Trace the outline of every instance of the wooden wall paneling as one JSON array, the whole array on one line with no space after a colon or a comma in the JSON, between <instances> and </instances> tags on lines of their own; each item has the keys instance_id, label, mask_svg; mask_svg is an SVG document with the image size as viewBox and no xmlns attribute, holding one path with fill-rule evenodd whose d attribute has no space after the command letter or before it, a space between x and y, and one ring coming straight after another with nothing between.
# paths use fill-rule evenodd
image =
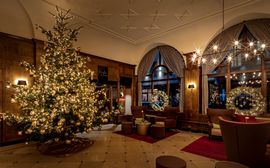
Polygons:
<instances>
[{"instance_id":1,"label":"wooden wall paneling","mask_svg":"<svg viewBox=\"0 0 270 168\"><path fill-rule=\"evenodd\" d=\"M138 84L138 76L136 75L137 76L134 75L132 83L133 94L132 99L133 97L133 106L137 106L138 104L138 86L137 88Z\"/></svg>"},{"instance_id":2,"label":"wooden wall paneling","mask_svg":"<svg viewBox=\"0 0 270 168\"><path fill-rule=\"evenodd\" d=\"M3 113L3 88L4 90L3 85L3 77L2 72L3 74L3 70L1 67L0 72L0 113ZM0 119L0 145L3 141L3 120L1 116Z\"/></svg>"},{"instance_id":3,"label":"wooden wall paneling","mask_svg":"<svg viewBox=\"0 0 270 168\"><path fill-rule=\"evenodd\" d=\"M40 59L43 54L45 54L44 45L44 41L39 40L37 39L33 39L33 53L34 63L37 67L40 63Z\"/></svg>"},{"instance_id":4,"label":"wooden wall paneling","mask_svg":"<svg viewBox=\"0 0 270 168\"><path fill-rule=\"evenodd\" d=\"M111 81L116 81L120 80L119 73L119 69L117 67L109 66L108 69L108 80Z\"/></svg>"},{"instance_id":5,"label":"wooden wall paneling","mask_svg":"<svg viewBox=\"0 0 270 168\"><path fill-rule=\"evenodd\" d=\"M98 78L98 65L96 64L91 60L86 63L88 64L86 64L89 69L94 72L93 77L94 80L97 80Z\"/></svg>"},{"instance_id":6,"label":"wooden wall paneling","mask_svg":"<svg viewBox=\"0 0 270 168\"><path fill-rule=\"evenodd\" d=\"M11 83L15 84L16 79L22 78L27 80L31 85L31 80L28 72L26 72L24 68L20 66L20 62L26 61L32 64L34 63L34 54L33 41L29 39L11 37L7 35L0 34L0 59L2 72L1 75L2 80L1 85L2 91L2 111L5 112L19 113L19 105L11 103L10 99L13 93L13 88L6 88L7 81L11 82ZM18 136L15 128L7 125L2 121L2 139L1 143L11 142L18 140L23 138Z\"/></svg>"},{"instance_id":7,"label":"wooden wall paneling","mask_svg":"<svg viewBox=\"0 0 270 168\"><path fill-rule=\"evenodd\" d=\"M187 70L185 70L185 90L184 107L184 111L190 113L199 113L199 92L200 88L199 83L199 75L200 71L198 67L197 69ZM191 90L192 89L188 89L188 85L192 83L195 84L195 88Z\"/></svg>"}]
</instances>

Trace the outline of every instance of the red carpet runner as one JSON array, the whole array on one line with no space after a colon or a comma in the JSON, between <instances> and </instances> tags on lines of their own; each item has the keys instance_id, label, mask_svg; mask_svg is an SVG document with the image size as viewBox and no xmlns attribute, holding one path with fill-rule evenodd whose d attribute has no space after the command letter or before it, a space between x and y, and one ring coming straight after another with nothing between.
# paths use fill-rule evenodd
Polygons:
<instances>
[{"instance_id":1,"label":"red carpet runner","mask_svg":"<svg viewBox=\"0 0 270 168\"><path fill-rule=\"evenodd\" d=\"M221 141L211 140L207 139L209 138L204 136L200 138L182 149L182 151L183 151L199 155L218 160L227 160L227 156L226 158L224 143Z\"/></svg>"},{"instance_id":2,"label":"red carpet runner","mask_svg":"<svg viewBox=\"0 0 270 168\"><path fill-rule=\"evenodd\" d=\"M117 132L113 132L124 136L125 136L138 140L139 140L150 143L154 143L160 140L163 140L161 139L154 139L150 136L149 135L145 136L143 135L139 135L135 133L131 134L124 134L120 131L115 131ZM162 139L164 139L177 133L177 132L170 131L166 131L165 138Z\"/></svg>"}]
</instances>

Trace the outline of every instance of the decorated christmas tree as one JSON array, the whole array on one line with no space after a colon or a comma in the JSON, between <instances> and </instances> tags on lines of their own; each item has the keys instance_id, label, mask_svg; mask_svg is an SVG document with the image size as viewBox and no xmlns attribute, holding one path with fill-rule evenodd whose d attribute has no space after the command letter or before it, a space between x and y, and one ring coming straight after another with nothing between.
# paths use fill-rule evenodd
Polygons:
<instances>
[{"instance_id":1,"label":"decorated christmas tree","mask_svg":"<svg viewBox=\"0 0 270 168\"><path fill-rule=\"evenodd\" d=\"M73 42L77 41L77 37L80 27L74 28L70 22L71 17L68 12L61 11L57 9L57 14L53 15L55 19L55 24L52 30L47 30L40 26L37 26L47 38L44 49L45 53L41 58L41 64L36 67L26 62L22 62L22 64L34 79L32 87L14 85L15 93L12 102L20 104L21 110L19 114L14 114L10 113L6 114L5 119L10 123L16 126L20 134L25 134L29 140L35 140L44 142L49 140L70 142L75 138L77 133L89 132L94 126L98 126L101 122L95 122L96 118L100 118L99 113L99 108L103 106L105 97L100 99L100 94L104 94L104 89L96 90L96 84L89 82L93 72L86 67L87 58L78 55L77 49L73 47Z\"/></svg>"}]
</instances>

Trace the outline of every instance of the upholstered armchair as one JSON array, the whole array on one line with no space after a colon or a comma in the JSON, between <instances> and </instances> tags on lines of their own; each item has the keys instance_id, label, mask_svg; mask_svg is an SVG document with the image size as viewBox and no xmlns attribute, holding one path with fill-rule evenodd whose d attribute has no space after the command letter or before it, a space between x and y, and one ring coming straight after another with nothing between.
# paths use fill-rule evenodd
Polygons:
<instances>
[{"instance_id":1,"label":"upholstered armchair","mask_svg":"<svg viewBox=\"0 0 270 168\"><path fill-rule=\"evenodd\" d=\"M169 129L176 128L177 124L177 115L179 112L179 108L177 107L165 107L164 112L165 113L165 117L166 117L164 121L165 123L165 128Z\"/></svg>"},{"instance_id":2,"label":"upholstered armchair","mask_svg":"<svg viewBox=\"0 0 270 168\"><path fill-rule=\"evenodd\" d=\"M214 137L222 137L219 123L219 121L218 117L221 116L229 120L232 120L234 116L234 110L224 109L213 109L209 108L207 109L208 123L209 127L208 131L209 139L212 139Z\"/></svg>"},{"instance_id":3,"label":"upholstered armchair","mask_svg":"<svg viewBox=\"0 0 270 168\"><path fill-rule=\"evenodd\" d=\"M254 123L246 122L242 122L230 121L221 117L219 117L221 131L225 146L225 151L227 155L227 159L231 161L240 162L238 163L244 164L252 168L270 168L269 160L270 161L269 153L266 153L267 143L270 139L270 121L262 120L257 119Z\"/></svg>"}]
</instances>

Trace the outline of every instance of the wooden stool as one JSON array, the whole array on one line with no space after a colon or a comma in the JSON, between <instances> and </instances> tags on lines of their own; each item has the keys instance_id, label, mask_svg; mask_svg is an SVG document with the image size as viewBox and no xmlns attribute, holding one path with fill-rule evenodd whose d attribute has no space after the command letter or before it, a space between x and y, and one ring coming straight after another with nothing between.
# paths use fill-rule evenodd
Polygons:
<instances>
[{"instance_id":1,"label":"wooden stool","mask_svg":"<svg viewBox=\"0 0 270 168\"><path fill-rule=\"evenodd\" d=\"M239 163L234 162L230 161L218 161L217 163L216 161L215 168L248 168L248 167Z\"/></svg>"},{"instance_id":2,"label":"wooden stool","mask_svg":"<svg viewBox=\"0 0 270 168\"><path fill-rule=\"evenodd\" d=\"M178 157L166 155L162 155L164 156L160 156L156 158L156 168L186 168L186 162L182 159Z\"/></svg>"},{"instance_id":3,"label":"wooden stool","mask_svg":"<svg viewBox=\"0 0 270 168\"><path fill-rule=\"evenodd\" d=\"M121 126L121 131L125 134L131 134L132 132L133 126L133 122L126 121L122 121Z\"/></svg>"},{"instance_id":4,"label":"wooden stool","mask_svg":"<svg viewBox=\"0 0 270 168\"><path fill-rule=\"evenodd\" d=\"M165 127L164 125L154 124L151 126L151 136L155 139L160 139L165 137Z\"/></svg>"}]
</instances>

